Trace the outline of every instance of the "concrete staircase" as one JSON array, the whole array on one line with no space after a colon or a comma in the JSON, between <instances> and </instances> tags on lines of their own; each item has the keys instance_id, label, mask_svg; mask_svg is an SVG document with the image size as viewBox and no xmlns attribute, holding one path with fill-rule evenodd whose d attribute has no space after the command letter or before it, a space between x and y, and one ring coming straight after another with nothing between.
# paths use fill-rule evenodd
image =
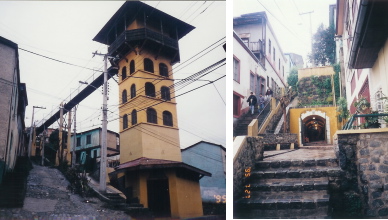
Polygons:
<instances>
[{"instance_id":1,"label":"concrete staircase","mask_svg":"<svg viewBox=\"0 0 388 220\"><path fill-rule=\"evenodd\" d=\"M235 218L302 218L306 219L323 218L330 218L330 213L329 202L330 198L328 190L329 188L329 178L342 176L342 172L337 163L337 159L299 159L262 161L256 162L255 167L246 170L246 175L245 193L243 197L235 202Z\"/></svg>"},{"instance_id":2,"label":"concrete staircase","mask_svg":"<svg viewBox=\"0 0 388 220\"><path fill-rule=\"evenodd\" d=\"M263 111L259 113L257 109L255 109L255 113L253 115L249 112L244 115L238 122L236 127L234 129L234 136L240 136L247 135L248 131L248 126L251 122L254 119L258 119L259 126L259 128L261 124L265 119L270 111L270 104L268 103L266 103L266 105Z\"/></svg>"}]
</instances>

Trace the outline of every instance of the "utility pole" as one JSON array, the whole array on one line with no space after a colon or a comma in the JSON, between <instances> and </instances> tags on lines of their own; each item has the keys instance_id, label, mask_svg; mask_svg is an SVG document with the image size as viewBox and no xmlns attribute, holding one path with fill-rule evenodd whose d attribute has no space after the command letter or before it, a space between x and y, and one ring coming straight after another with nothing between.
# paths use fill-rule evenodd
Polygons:
<instances>
[{"instance_id":1,"label":"utility pole","mask_svg":"<svg viewBox=\"0 0 388 220\"><path fill-rule=\"evenodd\" d=\"M62 148L63 143L62 138L63 121L63 103L61 103L60 106L60 117L59 134L59 147L57 151L56 163L55 164L57 167L62 161Z\"/></svg>"},{"instance_id":2,"label":"utility pole","mask_svg":"<svg viewBox=\"0 0 388 220\"><path fill-rule=\"evenodd\" d=\"M71 108L68 112L68 120L67 135L67 147L66 156L66 160L70 162L68 159L68 156L70 156L70 152L69 152L71 148Z\"/></svg>"},{"instance_id":3,"label":"utility pole","mask_svg":"<svg viewBox=\"0 0 388 220\"><path fill-rule=\"evenodd\" d=\"M102 111L103 115L102 124L101 144L100 157L100 181L99 188L101 192L105 192L106 190L106 170L107 138L107 62L108 54L102 54L95 52L94 55L100 55L104 57L104 74L103 95L103 102Z\"/></svg>"},{"instance_id":4,"label":"utility pole","mask_svg":"<svg viewBox=\"0 0 388 220\"><path fill-rule=\"evenodd\" d=\"M313 47L313 41L312 28L311 13L314 13L314 11L310 11L308 12L300 13L300 15L310 14L309 15L310 23L310 30L311 46L311 52L312 56L314 54ZM313 66L315 66L313 62L312 65Z\"/></svg>"},{"instance_id":5,"label":"utility pole","mask_svg":"<svg viewBox=\"0 0 388 220\"><path fill-rule=\"evenodd\" d=\"M46 131L45 128L42 134L43 143L41 152L42 154L42 160L41 163L43 167L44 165L44 154L45 150L44 152L45 145L45 141Z\"/></svg>"},{"instance_id":6,"label":"utility pole","mask_svg":"<svg viewBox=\"0 0 388 220\"><path fill-rule=\"evenodd\" d=\"M72 155L72 162L71 164L73 169L75 167L76 159L76 152L75 154L76 146L76 111L77 107L75 105L74 108L74 125L73 140Z\"/></svg>"},{"instance_id":7,"label":"utility pole","mask_svg":"<svg viewBox=\"0 0 388 220\"><path fill-rule=\"evenodd\" d=\"M32 119L31 118L30 134L29 140L28 151L28 156L30 159L31 153L32 137L33 133L33 129L34 113L34 109L37 108L46 109L45 107L35 106L33 106Z\"/></svg>"}]
</instances>

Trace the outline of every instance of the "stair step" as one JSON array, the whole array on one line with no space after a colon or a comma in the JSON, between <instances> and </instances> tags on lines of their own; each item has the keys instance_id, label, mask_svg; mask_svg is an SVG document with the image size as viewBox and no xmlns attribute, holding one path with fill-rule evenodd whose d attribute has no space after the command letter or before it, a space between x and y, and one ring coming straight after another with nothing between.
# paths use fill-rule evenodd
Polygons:
<instances>
[{"instance_id":1,"label":"stair step","mask_svg":"<svg viewBox=\"0 0 388 220\"><path fill-rule=\"evenodd\" d=\"M258 170L254 170L254 171L250 173L250 177L247 179L251 181L255 179L260 179L264 178L271 179L277 178L275 179L292 178L308 178L331 177L337 177L342 176L344 172L338 167L325 167L319 168L313 167L315 168L303 168L305 169L297 168L286 168L274 169Z\"/></svg>"},{"instance_id":2,"label":"stair step","mask_svg":"<svg viewBox=\"0 0 388 220\"><path fill-rule=\"evenodd\" d=\"M321 191L313 190L315 191L293 192L253 192L250 194L250 198L243 198L237 201L236 205L239 210L239 213L244 213L255 218L262 217L292 217L294 218L300 216L326 216L328 213L328 208L330 196L325 191Z\"/></svg>"},{"instance_id":3,"label":"stair step","mask_svg":"<svg viewBox=\"0 0 388 220\"><path fill-rule=\"evenodd\" d=\"M323 190L327 190L329 181L327 177L323 177L319 178L311 178L277 179L262 179L255 183L251 183L249 189L252 191L294 191L294 190L299 191L304 191Z\"/></svg>"},{"instance_id":4,"label":"stair step","mask_svg":"<svg viewBox=\"0 0 388 220\"><path fill-rule=\"evenodd\" d=\"M325 159L320 159L292 160L287 160L267 161L262 161L256 162L255 167L258 168L267 168L265 169L272 168L280 168L301 167L315 167L313 166L322 167L326 167L324 166L332 167L336 167L338 166L337 159L335 158L323 158Z\"/></svg>"}]
</instances>

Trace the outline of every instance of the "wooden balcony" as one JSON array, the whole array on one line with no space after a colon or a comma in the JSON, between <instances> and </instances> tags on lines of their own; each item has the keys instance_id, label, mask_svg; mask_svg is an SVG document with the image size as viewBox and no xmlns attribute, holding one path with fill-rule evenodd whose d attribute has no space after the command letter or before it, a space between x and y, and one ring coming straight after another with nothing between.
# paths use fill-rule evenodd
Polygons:
<instances>
[{"instance_id":1,"label":"wooden balcony","mask_svg":"<svg viewBox=\"0 0 388 220\"><path fill-rule=\"evenodd\" d=\"M180 57L176 55L179 54L179 49L178 40L173 39L158 32L151 30L147 28L140 28L142 29L127 30L120 34L114 42L109 46L108 51L109 55L115 56L119 54L123 55L137 47L141 50L146 48L168 57L174 58L174 60L178 58L178 62Z\"/></svg>"}]
</instances>

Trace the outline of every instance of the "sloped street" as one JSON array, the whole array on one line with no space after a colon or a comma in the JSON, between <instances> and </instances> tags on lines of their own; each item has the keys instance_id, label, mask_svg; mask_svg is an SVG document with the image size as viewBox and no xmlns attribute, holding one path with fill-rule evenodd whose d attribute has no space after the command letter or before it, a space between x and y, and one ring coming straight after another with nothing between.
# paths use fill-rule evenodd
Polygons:
<instances>
[{"instance_id":1,"label":"sloped street","mask_svg":"<svg viewBox=\"0 0 388 220\"><path fill-rule=\"evenodd\" d=\"M23 208L0 208L0 219L130 219L130 216L126 214L122 211L118 211L105 208L105 204L97 198L93 197L84 198L67 190L69 183L65 178L60 171L54 168L45 167L34 165L28 177L26 197L25 198Z\"/></svg>"}]
</instances>

